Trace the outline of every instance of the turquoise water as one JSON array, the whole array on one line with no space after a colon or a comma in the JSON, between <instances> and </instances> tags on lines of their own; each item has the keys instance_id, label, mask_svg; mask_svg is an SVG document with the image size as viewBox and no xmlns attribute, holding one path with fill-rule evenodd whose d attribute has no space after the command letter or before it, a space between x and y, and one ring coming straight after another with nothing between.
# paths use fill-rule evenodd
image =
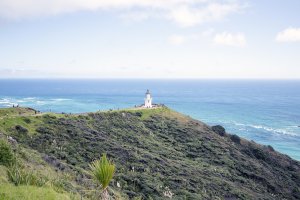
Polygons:
<instances>
[{"instance_id":1,"label":"turquoise water","mask_svg":"<svg viewBox=\"0 0 300 200\"><path fill-rule=\"evenodd\" d=\"M271 145L277 150L290 156L300 161L300 81L237 80L0 80L0 107L9 107L15 104L32 107L39 110L44 111L79 113L91 111L125 108L132 107L143 103L145 90L149 88L152 93L154 103L162 103L180 112L184 113L211 125L220 124L225 127L228 132L237 134L248 139L256 141L258 143Z\"/></svg>"}]
</instances>

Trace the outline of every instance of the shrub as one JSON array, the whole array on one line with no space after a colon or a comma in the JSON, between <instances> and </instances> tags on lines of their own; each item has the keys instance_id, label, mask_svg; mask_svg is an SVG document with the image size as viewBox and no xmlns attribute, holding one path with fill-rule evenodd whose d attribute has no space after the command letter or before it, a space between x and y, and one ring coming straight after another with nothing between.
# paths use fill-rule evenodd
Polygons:
<instances>
[{"instance_id":1,"label":"shrub","mask_svg":"<svg viewBox=\"0 0 300 200\"><path fill-rule=\"evenodd\" d=\"M241 139L240 138L239 136L234 134L235 135L231 135L230 138L232 141L238 144L240 144Z\"/></svg>"},{"instance_id":2,"label":"shrub","mask_svg":"<svg viewBox=\"0 0 300 200\"><path fill-rule=\"evenodd\" d=\"M23 118L23 121L28 124L32 123L30 122L32 121L28 118Z\"/></svg>"},{"instance_id":3,"label":"shrub","mask_svg":"<svg viewBox=\"0 0 300 200\"><path fill-rule=\"evenodd\" d=\"M251 149L253 154L257 159L266 160L268 159L268 155L267 152L263 151L264 150L257 147L252 147Z\"/></svg>"},{"instance_id":4,"label":"shrub","mask_svg":"<svg viewBox=\"0 0 300 200\"><path fill-rule=\"evenodd\" d=\"M267 145L268 150L272 152L274 152L275 151L273 147L271 145Z\"/></svg>"},{"instance_id":5,"label":"shrub","mask_svg":"<svg viewBox=\"0 0 300 200\"><path fill-rule=\"evenodd\" d=\"M215 125L217 126L213 126L211 127L213 131L217 133L221 136L224 136L226 133L225 128L219 125Z\"/></svg>"},{"instance_id":6,"label":"shrub","mask_svg":"<svg viewBox=\"0 0 300 200\"><path fill-rule=\"evenodd\" d=\"M20 125L16 125L15 128L19 133L24 133L24 134L28 133L28 130Z\"/></svg>"},{"instance_id":7,"label":"shrub","mask_svg":"<svg viewBox=\"0 0 300 200\"><path fill-rule=\"evenodd\" d=\"M142 112L136 112L135 115L139 117L142 117Z\"/></svg>"},{"instance_id":8,"label":"shrub","mask_svg":"<svg viewBox=\"0 0 300 200\"><path fill-rule=\"evenodd\" d=\"M11 147L8 142L2 139L0 139L0 165L10 166L10 165L14 164L16 160L13 152L11 148Z\"/></svg>"}]
</instances>

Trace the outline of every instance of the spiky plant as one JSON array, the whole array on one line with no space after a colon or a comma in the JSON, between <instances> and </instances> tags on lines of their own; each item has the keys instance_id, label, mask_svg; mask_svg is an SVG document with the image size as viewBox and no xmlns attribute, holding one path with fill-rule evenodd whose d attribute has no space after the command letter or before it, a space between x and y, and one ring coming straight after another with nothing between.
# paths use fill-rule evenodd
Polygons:
<instances>
[{"instance_id":1,"label":"spiky plant","mask_svg":"<svg viewBox=\"0 0 300 200\"><path fill-rule=\"evenodd\" d=\"M101 158L98 160L93 161L89 166L90 168L90 173L95 181L99 184L100 184L102 190L102 194L101 195L103 200L105 200L109 199L109 196L107 188L108 188L109 184L113 177L115 172L115 166L111 161L107 159L106 154L103 154Z\"/></svg>"}]
</instances>

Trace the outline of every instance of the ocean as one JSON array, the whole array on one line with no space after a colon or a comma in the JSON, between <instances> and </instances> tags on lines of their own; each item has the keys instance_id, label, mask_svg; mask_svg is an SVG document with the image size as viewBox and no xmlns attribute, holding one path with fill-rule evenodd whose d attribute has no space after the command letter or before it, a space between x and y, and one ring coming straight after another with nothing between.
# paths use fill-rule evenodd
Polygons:
<instances>
[{"instance_id":1,"label":"ocean","mask_svg":"<svg viewBox=\"0 0 300 200\"><path fill-rule=\"evenodd\" d=\"M91 112L102 110L127 108L142 104L144 100L144 95L147 89L151 91L154 103L161 103L171 108L211 125L215 125L219 124L225 127L226 131L259 143L272 146L277 150L295 159L300 160L300 80L153 80L116 80L110 79L104 80L62 79L56 80L2 79L0 82L0 107L10 107L14 104L31 107L44 112L50 111L54 112L77 113Z\"/></svg>"}]
</instances>

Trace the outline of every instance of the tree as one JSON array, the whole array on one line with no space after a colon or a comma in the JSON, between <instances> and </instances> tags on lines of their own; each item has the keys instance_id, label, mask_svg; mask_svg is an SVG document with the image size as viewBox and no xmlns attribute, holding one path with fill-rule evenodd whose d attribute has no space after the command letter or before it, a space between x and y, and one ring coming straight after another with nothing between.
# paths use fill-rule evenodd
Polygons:
<instances>
[{"instance_id":1,"label":"tree","mask_svg":"<svg viewBox=\"0 0 300 200\"><path fill-rule=\"evenodd\" d=\"M95 181L101 186L101 196L103 200L108 200L109 198L108 188L109 184L112 179L115 172L115 166L111 161L107 159L106 154L103 154L101 158L98 160L93 161L89 166L90 168L90 173Z\"/></svg>"}]
</instances>

